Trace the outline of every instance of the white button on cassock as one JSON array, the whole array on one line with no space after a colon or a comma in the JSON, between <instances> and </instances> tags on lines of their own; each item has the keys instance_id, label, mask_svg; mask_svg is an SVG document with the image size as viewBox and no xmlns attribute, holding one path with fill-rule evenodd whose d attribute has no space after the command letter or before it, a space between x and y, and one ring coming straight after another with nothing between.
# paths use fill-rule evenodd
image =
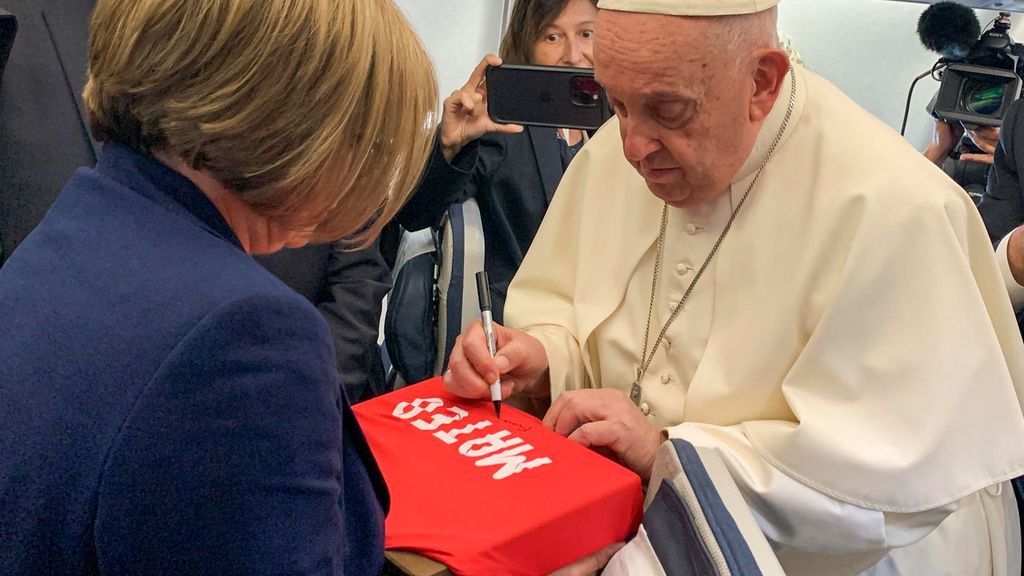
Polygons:
<instances>
[{"instance_id":1,"label":"white button on cassock","mask_svg":"<svg viewBox=\"0 0 1024 576\"><path fill-rule=\"evenodd\" d=\"M698 226L692 223L688 223L685 227L685 232L689 235L695 235L698 231Z\"/></svg>"}]
</instances>

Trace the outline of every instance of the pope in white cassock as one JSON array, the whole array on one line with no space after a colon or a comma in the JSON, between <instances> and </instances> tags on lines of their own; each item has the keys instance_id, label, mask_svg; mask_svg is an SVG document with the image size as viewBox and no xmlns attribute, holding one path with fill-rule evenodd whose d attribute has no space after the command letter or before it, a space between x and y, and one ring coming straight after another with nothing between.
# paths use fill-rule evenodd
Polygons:
<instances>
[{"instance_id":1,"label":"pope in white cassock","mask_svg":"<svg viewBox=\"0 0 1024 576\"><path fill-rule=\"evenodd\" d=\"M1018 516L1008 479L1024 473L1024 350L982 221L967 195L900 137L821 78L789 63L775 36L776 0L601 0L595 39L595 70L617 115L577 155L511 288L504 312L509 327L498 327L498 355L491 360L478 323L464 332L451 356L448 389L467 397L487 397L487 384L501 374L505 394L552 398L545 424L588 446L599 447L646 478L664 434L717 450L788 575L1018 575L1021 555ZM644 559L625 548L612 563L644 573Z\"/></svg>"}]
</instances>

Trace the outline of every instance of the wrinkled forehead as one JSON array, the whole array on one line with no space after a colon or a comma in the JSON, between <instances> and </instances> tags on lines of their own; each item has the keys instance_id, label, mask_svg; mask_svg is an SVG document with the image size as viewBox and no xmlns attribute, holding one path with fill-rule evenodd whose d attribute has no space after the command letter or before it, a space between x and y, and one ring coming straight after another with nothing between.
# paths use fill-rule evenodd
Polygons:
<instances>
[{"instance_id":1,"label":"wrinkled forehead","mask_svg":"<svg viewBox=\"0 0 1024 576\"><path fill-rule=\"evenodd\" d=\"M595 34L594 65L597 78L613 95L655 93L677 90L694 97L703 93L725 67L726 60L710 43L712 27L708 19L622 12L603 10L599 15Z\"/></svg>"}]
</instances>

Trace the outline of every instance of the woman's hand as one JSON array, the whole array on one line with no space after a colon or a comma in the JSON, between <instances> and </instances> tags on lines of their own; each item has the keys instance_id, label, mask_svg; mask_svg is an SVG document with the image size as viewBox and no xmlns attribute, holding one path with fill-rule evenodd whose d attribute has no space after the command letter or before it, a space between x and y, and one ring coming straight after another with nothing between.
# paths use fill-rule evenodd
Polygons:
<instances>
[{"instance_id":1,"label":"woman's hand","mask_svg":"<svg viewBox=\"0 0 1024 576\"><path fill-rule=\"evenodd\" d=\"M454 92L444 101L439 133L441 148L445 158L449 163L466 144L488 132L518 133L523 130L522 126L513 124L499 124L492 121L487 110L487 92L485 78L485 73L488 66L499 66L503 61L495 55L489 54L481 60L464 86Z\"/></svg>"}]
</instances>

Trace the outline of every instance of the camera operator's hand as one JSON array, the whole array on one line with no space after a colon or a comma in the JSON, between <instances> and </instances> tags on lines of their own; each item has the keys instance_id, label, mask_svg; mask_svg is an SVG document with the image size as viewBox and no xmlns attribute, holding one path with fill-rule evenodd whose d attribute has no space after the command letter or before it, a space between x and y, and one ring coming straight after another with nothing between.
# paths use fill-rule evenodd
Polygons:
<instances>
[{"instance_id":1,"label":"camera operator's hand","mask_svg":"<svg viewBox=\"0 0 1024 576\"><path fill-rule=\"evenodd\" d=\"M983 126L971 130L967 130L966 133L977 147L983 151L983 153L962 154L960 159L988 164L993 164L996 145L998 144L1000 131L998 127Z\"/></svg>"},{"instance_id":2,"label":"camera operator's hand","mask_svg":"<svg viewBox=\"0 0 1024 576\"><path fill-rule=\"evenodd\" d=\"M964 134L964 127L959 123L950 123L940 120L936 120L933 127L933 132L932 139L924 153L929 160L940 167Z\"/></svg>"},{"instance_id":3,"label":"camera operator's hand","mask_svg":"<svg viewBox=\"0 0 1024 576\"><path fill-rule=\"evenodd\" d=\"M495 55L489 54L481 60L464 86L454 92L444 101L439 133L440 142L445 159L450 162L465 145L487 132L519 133L523 130L522 126L511 124L499 124L492 121L487 110L487 95L485 79L485 73L488 66L499 66L503 61Z\"/></svg>"}]
</instances>

